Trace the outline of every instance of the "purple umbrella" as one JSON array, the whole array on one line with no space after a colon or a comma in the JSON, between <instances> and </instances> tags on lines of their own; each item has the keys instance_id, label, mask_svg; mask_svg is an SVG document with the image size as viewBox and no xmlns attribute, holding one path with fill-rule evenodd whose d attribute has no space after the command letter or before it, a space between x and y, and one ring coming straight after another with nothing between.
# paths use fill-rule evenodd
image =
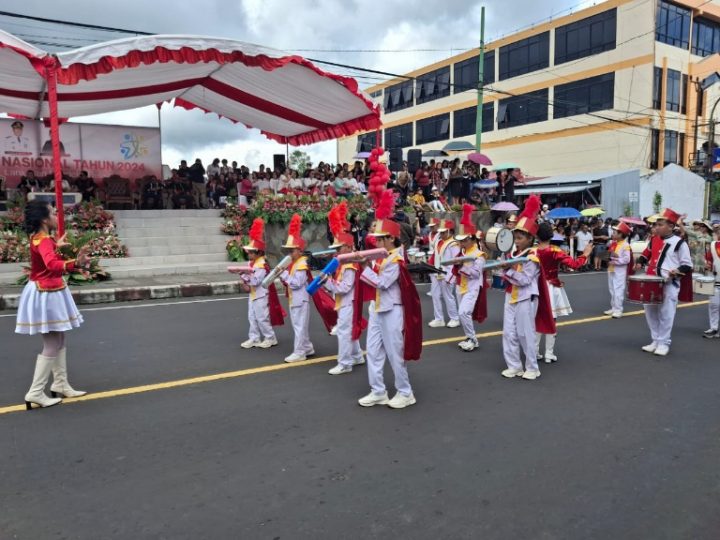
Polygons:
<instances>
[{"instance_id":1,"label":"purple umbrella","mask_svg":"<svg viewBox=\"0 0 720 540\"><path fill-rule=\"evenodd\" d=\"M492 206L490 210L497 211L516 211L520 209L514 204L510 202L500 202Z\"/></svg>"},{"instance_id":2,"label":"purple umbrella","mask_svg":"<svg viewBox=\"0 0 720 540\"><path fill-rule=\"evenodd\" d=\"M479 165L491 166L492 162L489 157L483 154L477 152L473 152L468 155L467 159L470 161Z\"/></svg>"},{"instance_id":3,"label":"purple umbrella","mask_svg":"<svg viewBox=\"0 0 720 540\"><path fill-rule=\"evenodd\" d=\"M361 159L367 159L371 156L371 152L358 152L357 155L352 158L356 160Z\"/></svg>"}]
</instances>

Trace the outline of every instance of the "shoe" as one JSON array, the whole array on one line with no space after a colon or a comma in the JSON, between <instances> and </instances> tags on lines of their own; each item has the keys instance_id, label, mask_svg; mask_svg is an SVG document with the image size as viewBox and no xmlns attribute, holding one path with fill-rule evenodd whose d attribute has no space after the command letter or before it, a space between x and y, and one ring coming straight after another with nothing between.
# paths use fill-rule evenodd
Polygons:
<instances>
[{"instance_id":1,"label":"shoe","mask_svg":"<svg viewBox=\"0 0 720 540\"><path fill-rule=\"evenodd\" d=\"M427 291L429 292L426 292L426 296L432 297L430 296L432 296L432 292L431 291Z\"/></svg>"},{"instance_id":2,"label":"shoe","mask_svg":"<svg viewBox=\"0 0 720 540\"><path fill-rule=\"evenodd\" d=\"M623 314L622 312L613 312L612 314L612 318L614 319L618 319L622 318Z\"/></svg>"},{"instance_id":3,"label":"shoe","mask_svg":"<svg viewBox=\"0 0 720 540\"><path fill-rule=\"evenodd\" d=\"M402 409L415 404L416 400L413 394L406 396L403 395L398 392L387 404L390 408L397 409Z\"/></svg>"},{"instance_id":4,"label":"shoe","mask_svg":"<svg viewBox=\"0 0 720 540\"><path fill-rule=\"evenodd\" d=\"M346 366L339 364L329 370L328 373L332 375L339 375L352 372L353 368L350 366Z\"/></svg>"},{"instance_id":5,"label":"shoe","mask_svg":"<svg viewBox=\"0 0 720 540\"><path fill-rule=\"evenodd\" d=\"M353 359L353 365L364 365L366 361L363 355L356 359Z\"/></svg>"},{"instance_id":6,"label":"shoe","mask_svg":"<svg viewBox=\"0 0 720 540\"><path fill-rule=\"evenodd\" d=\"M461 343L461 347L464 351L468 352L472 351L478 347L478 342L475 340L471 340L469 339Z\"/></svg>"},{"instance_id":7,"label":"shoe","mask_svg":"<svg viewBox=\"0 0 720 540\"><path fill-rule=\"evenodd\" d=\"M381 395L377 395L371 392L369 394L359 399L358 402L359 405L365 407L371 407L377 405L387 405L389 402L387 392Z\"/></svg>"},{"instance_id":8,"label":"shoe","mask_svg":"<svg viewBox=\"0 0 720 540\"><path fill-rule=\"evenodd\" d=\"M285 358L284 361L288 363L290 363L302 361L306 360L306 356L304 355L300 355L293 353L292 354Z\"/></svg>"},{"instance_id":9,"label":"shoe","mask_svg":"<svg viewBox=\"0 0 720 540\"><path fill-rule=\"evenodd\" d=\"M30 388L24 399L27 410L31 410L33 402L43 408L53 406L61 402L61 398L50 398L45 394L44 389L54 365L57 361L57 357L47 357L40 354L37 357L33 380Z\"/></svg>"},{"instance_id":10,"label":"shoe","mask_svg":"<svg viewBox=\"0 0 720 540\"><path fill-rule=\"evenodd\" d=\"M439 320L433 320L428 323L428 326L434 328L445 327L446 325L447 324L443 321Z\"/></svg>"},{"instance_id":11,"label":"shoe","mask_svg":"<svg viewBox=\"0 0 720 540\"><path fill-rule=\"evenodd\" d=\"M462 349L464 349L467 345L470 340L466 339L458 343L458 347Z\"/></svg>"},{"instance_id":12,"label":"shoe","mask_svg":"<svg viewBox=\"0 0 720 540\"><path fill-rule=\"evenodd\" d=\"M243 348L248 349L260 346L261 342L255 340L249 339L243 342L239 345Z\"/></svg>"},{"instance_id":13,"label":"shoe","mask_svg":"<svg viewBox=\"0 0 720 540\"><path fill-rule=\"evenodd\" d=\"M266 339L256 345L257 347L266 349L277 345L278 343L276 338L266 338Z\"/></svg>"},{"instance_id":14,"label":"shoe","mask_svg":"<svg viewBox=\"0 0 720 540\"><path fill-rule=\"evenodd\" d=\"M642 350L649 353L654 353L657 348L657 344L654 342L652 343L642 347Z\"/></svg>"},{"instance_id":15,"label":"shoe","mask_svg":"<svg viewBox=\"0 0 720 540\"><path fill-rule=\"evenodd\" d=\"M544 359L545 363L549 364L555 362L557 362L558 359L554 354L545 352Z\"/></svg>"},{"instance_id":16,"label":"shoe","mask_svg":"<svg viewBox=\"0 0 720 540\"><path fill-rule=\"evenodd\" d=\"M525 371L523 375L522 376L523 379L528 380L534 380L540 377L541 375L540 371Z\"/></svg>"},{"instance_id":17,"label":"shoe","mask_svg":"<svg viewBox=\"0 0 720 540\"><path fill-rule=\"evenodd\" d=\"M60 351L56 362L54 362L52 370L53 376L53 383L50 388L52 397L55 398L59 396L68 398L85 396L88 393L84 391L79 391L72 388L68 381L67 371L66 350L64 346Z\"/></svg>"},{"instance_id":18,"label":"shoe","mask_svg":"<svg viewBox=\"0 0 720 540\"><path fill-rule=\"evenodd\" d=\"M658 356L667 356L669 352L669 346L665 345L658 345L653 353Z\"/></svg>"},{"instance_id":19,"label":"shoe","mask_svg":"<svg viewBox=\"0 0 720 540\"><path fill-rule=\"evenodd\" d=\"M455 328L460 326L459 320L455 319L451 319L447 324L447 327L450 328Z\"/></svg>"},{"instance_id":20,"label":"shoe","mask_svg":"<svg viewBox=\"0 0 720 540\"><path fill-rule=\"evenodd\" d=\"M502 376L507 378L522 377L524 374L523 370L511 369L510 368L503 370L501 373Z\"/></svg>"},{"instance_id":21,"label":"shoe","mask_svg":"<svg viewBox=\"0 0 720 540\"><path fill-rule=\"evenodd\" d=\"M703 337L706 338L710 339L715 338L719 336L718 330L715 330L711 328L703 332Z\"/></svg>"},{"instance_id":22,"label":"shoe","mask_svg":"<svg viewBox=\"0 0 720 540\"><path fill-rule=\"evenodd\" d=\"M608 315L609 316L613 314L613 310L611 309L607 310L603 312L604 315Z\"/></svg>"},{"instance_id":23,"label":"shoe","mask_svg":"<svg viewBox=\"0 0 720 540\"><path fill-rule=\"evenodd\" d=\"M306 357L314 356L315 354L314 348L312 348L308 351L306 351L305 356Z\"/></svg>"},{"instance_id":24,"label":"shoe","mask_svg":"<svg viewBox=\"0 0 720 540\"><path fill-rule=\"evenodd\" d=\"M337 335L337 326L333 326L333 327L330 332L330 335L335 336Z\"/></svg>"}]
</instances>

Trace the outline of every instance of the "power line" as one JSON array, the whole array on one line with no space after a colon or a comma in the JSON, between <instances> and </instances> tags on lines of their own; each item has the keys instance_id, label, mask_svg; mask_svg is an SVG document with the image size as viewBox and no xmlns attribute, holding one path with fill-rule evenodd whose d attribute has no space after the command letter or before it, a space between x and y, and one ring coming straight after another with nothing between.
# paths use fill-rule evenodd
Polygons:
<instances>
[{"instance_id":1,"label":"power line","mask_svg":"<svg viewBox=\"0 0 720 540\"><path fill-rule=\"evenodd\" d=\"M89 24L55 19L45 18L10 12L4 11L0 11L0 15L13 18L17 18L47 23L51 23L83 28L128 34L145 35L152 35L152 33L141 31L124 29L120 28Z\"/></svg>"}]
</instances>

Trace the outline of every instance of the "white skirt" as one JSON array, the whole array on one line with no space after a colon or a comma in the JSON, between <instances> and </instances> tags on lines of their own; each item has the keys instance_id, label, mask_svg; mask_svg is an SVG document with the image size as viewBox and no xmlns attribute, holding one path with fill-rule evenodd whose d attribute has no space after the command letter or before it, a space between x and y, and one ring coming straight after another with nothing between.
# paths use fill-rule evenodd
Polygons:
<instances>
[{"instance_id":1,"label":"white skirt","mask_svg":"<svg viewBox=\"0 0 720 540\"><path fill-rule=\"evenodd\" d=\"M21 295L17 314L16 333L30 335L68 331L81 325L83 318L77 308L68 287L58 291L46 292L40 291L34 281L29 281L24 288Z\"/></svg>"},{"instance_id":2,"label":"white skirt","mask_svg":"<svg viewBox=\"0 0 720 540\"><path fill-rule=\"evenodd\" d=\"M564 287L556 287L549 283L548 286L552 309L554 318L571 315L572 309Z\"/></svg>"}]
</instances>

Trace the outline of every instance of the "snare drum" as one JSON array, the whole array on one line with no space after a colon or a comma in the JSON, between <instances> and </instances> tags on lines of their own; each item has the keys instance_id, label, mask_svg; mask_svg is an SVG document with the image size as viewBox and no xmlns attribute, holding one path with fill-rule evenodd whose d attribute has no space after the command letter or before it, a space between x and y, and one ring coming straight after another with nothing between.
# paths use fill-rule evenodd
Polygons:
<instances>
[{"instance_id":1,"label":"snare drum","mask_svg":"<svg viewBox=\"0 0 720 540\"><path fill-rule=\"evenodd\" d=\"M634 275L629 277L626 293L627 302L643 304L662 304L664 299L664 291L665 279L659 276L641 275Z\"/></svg>"},{"instance_id":2,"label":"snare drum","mask_svg":"<svg viewBox=\"0 0 720 540\"><path fill-rule=\"evenodd\" d=\"M715 278L712 276L707 276L700 274L693 274L693 292L696 294L710 296L714 296L715 292Z\"/></svg>"},{"instance_id":3,"label":"snare drum","mask_svg":"<svg viewBox=\"0 0 720 540\"><path fill-rule=\"evenodd\" d=\"M514 240L512 231L503 227L491 227L486 234L485 242L489 250L504 253L511 251L514 244Z\"/></svg>"},{"instance_id":4,"label":"snare drum","mask_svg":"<svg viewBox=\"0 0 720 540\"><path fill-rule=\"evenodd\" d=\"M504 280L501 272L493 272L492 275L491 288L504 291L506 287L506 284Z\"/></svg>"}]
</instances>

